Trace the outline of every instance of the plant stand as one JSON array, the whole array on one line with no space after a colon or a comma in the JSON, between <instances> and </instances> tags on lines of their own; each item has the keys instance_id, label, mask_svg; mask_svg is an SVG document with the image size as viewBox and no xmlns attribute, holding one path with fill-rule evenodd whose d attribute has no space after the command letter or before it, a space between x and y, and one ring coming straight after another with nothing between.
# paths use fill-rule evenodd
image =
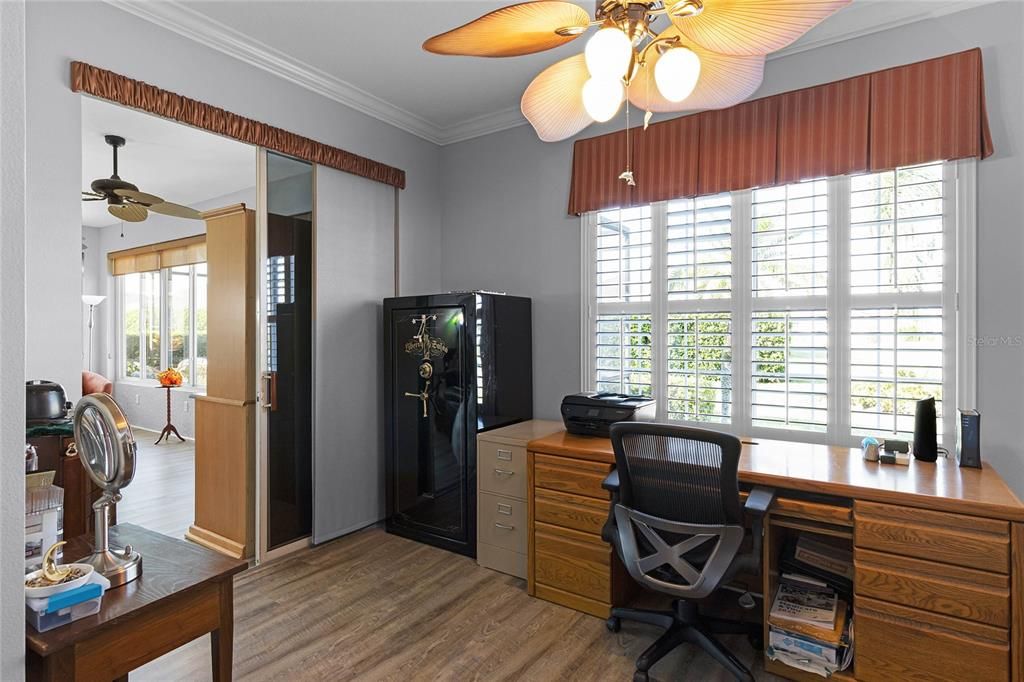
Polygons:
<instances>
[{"instance_id":1,"label":"plant stand","mask_svg":"<svg viewBox=\"0 0 1024 682\"><path fill-rule=\"evenodd\" d=\"M176 428L171 422L171 386L158 386L166 391L167 421L155 443L158 446L165 437L168 443L172 432L181 442L185 442L185 438L181 437Z\"/></svg>"}]
</instances>

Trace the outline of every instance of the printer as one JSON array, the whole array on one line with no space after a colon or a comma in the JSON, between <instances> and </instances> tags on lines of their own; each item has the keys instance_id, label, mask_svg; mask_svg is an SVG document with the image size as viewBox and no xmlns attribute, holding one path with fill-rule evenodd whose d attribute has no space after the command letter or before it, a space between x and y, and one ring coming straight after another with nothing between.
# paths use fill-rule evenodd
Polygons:
<instances>
[{"instance_id":1,"label":"printer","mask_svg":"<svg viewBox=\"0 0 1024 682\"><path fill-rule=\"evenodd\" d=\"M562 401L561 412L566 430L570 433L579 435L608 436L610 424L622 421L654 421L656 413L656 401L648 397L605 392L583 392L565 396Z\"/></svg>"}]
</instances>

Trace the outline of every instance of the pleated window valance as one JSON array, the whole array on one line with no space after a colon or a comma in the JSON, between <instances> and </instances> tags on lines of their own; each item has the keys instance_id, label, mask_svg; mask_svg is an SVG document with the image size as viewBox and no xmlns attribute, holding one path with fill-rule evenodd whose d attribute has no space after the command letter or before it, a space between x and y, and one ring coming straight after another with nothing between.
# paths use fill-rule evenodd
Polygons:
<instances>
[{"instance_id":1,"label":"pleated window valance","mask_svg":"<svg viewBox=\"0 0 1024 682\"><path fill-rule=\"evenodd\" d=\"M165 268L206 262L206 236L204 234L108 253L108 264L111 274L120 275L159 270Z\"/></svg>"},{"instance_id":2,"label":"pleated window valance","mask_svg":"<svg viewBox=\"0 0 1024 682\"><path fill-rule=\"evenodd\" d=\"M743 103L726 109L703 112L632 129L628 137L636 186L630 187L618 177L626 167L626 131L579 140L575 144L569 203L569 214L794 182L803 179L889 169L931 161L972 157L985 158L994 152L986 114L981 50L976 49Z\"/></svg>"}]
</instances>

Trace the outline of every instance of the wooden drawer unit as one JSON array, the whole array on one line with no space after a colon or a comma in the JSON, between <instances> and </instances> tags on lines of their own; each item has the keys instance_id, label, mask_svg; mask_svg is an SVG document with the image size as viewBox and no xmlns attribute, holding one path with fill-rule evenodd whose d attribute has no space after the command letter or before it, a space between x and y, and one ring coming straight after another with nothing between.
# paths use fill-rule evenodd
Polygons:
<instances>
[{"instance_id":1,"label":"wooden drawer unit","mask_svg":"<svg viewBox=\"0 0 1024 682\"><path fill-rule=\"evenodd\" d=\"M856 593L858 597L867 597L998 627L1009 628L1011 611L1009 576L856 548L855 553L855 575Z\"/></svg>"},{"instance_id":2,"label":"wooden drawer unit","mask_svg":"<svg viewBox=\"0 0 1024 682\"><path fill-rule=\"evenodd\" d=\"M534 575L537 582L571 593L580 595L597 601L606 602L610 594L611 548L592 535L538 522L535 526L535 552Z\"/></svg>"},{"instance_id":3,"label":"wooden drawer unit","mask_svg":"<svg viewBox=\"0 0 1024 682\"><path fill-rule=\"evenodd\" d=\"M534 499L534 517L535 521L599 535L608 518L609 502L592 498L540 488L536 488Z\"/></svg>"},{"instance_id":4,"label":"wooden drawer unit","mask_svg":"<svg viewBox=\"0 0 1024 682\"><path fill-rule=\"evenodd\" d=\"M859 596L855 603L856 648L855 661L857 679L865 682L902 680L927 681L975 680L989 682L1010 680L1010 657L1009 634L1006 630L883 602Z\"/></svg>"},{"instance_id":5,"label":"wooden drawer unit","mask_svg":"<svg viewBox=\"0 0 1024 682\"><path fill-rule=\"evenodd\" d=\"M533 482L536 487L606 500L610 499L609 493L600 486L613 467L611 464L541 454L537 453L534 458Z\"/></svg>"},{"instance_id":6,"label":"wooden drawer unit","mask_svg":"<svg viewBox=\"0 0 1024 682\"><path fill-rule=\"evenodd\" d=\"M524 446L518 446L482 440L478 441L478 482L480 490L522 499L526 498L527 491L526 462L526 450Z\"/></svg>"},{"instance_id":7,"label":"wooden drawer unit","mask_svg":"<svg viewBox=\"0 0 1024 682\"><path fill-rule=\"evenodd\" d=\"M1002 574L1010 573L1010 539L1008 522L936 511L869 502L858 500L855 505L855 543L857 547Z\"/></svg>"},{"instance_id":8,"label":"wooden drawer unit","mask_svg":"<svg viewBox=\"0 0 1024 682\"><path fill-rule=\"evenodd\" d=\"M478 541L524 554L527 550L526 501L481 492L478 497Z\"/></svg>"}]
</instances>

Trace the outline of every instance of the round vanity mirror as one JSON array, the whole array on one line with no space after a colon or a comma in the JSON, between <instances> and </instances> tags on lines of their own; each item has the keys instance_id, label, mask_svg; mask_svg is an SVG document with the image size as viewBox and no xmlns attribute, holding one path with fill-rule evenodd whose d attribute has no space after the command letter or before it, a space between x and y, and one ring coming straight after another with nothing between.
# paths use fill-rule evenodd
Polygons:
<instances>
[{"instance_id":1,"label":"round vanity mirror","mask_svg":"<svg viewBox=\"0 0 1024 682\"><path fill-rule=\"evenodd\" d=\"M87 396L81 399L75 409L74 426L76 445L83 465L97 485L105 491L116 492L130 483L134 476L136 445L131 429L124 414L116 403L109 395L101 393Z\"/></svg>"},{"instance_id":2,"label":"round vanity mirror","mask_svg":"<svg viewBox=\"0 0 1024 682\"><path fill-rule=\"evenodd\" d=\"M73 423L76 447L83 466L104 494L93 504L95 515L94 552L81 561L89 564L110 580L112 588L127 583L141 575L142 565L141 556L128 545L121 548L111 548L109 544L109 508L121 500L120 491L132 481L135 472L136 444L126 417L112 397L102 392L83 397L75 407Z\"/></svg>"}]
</instances>

